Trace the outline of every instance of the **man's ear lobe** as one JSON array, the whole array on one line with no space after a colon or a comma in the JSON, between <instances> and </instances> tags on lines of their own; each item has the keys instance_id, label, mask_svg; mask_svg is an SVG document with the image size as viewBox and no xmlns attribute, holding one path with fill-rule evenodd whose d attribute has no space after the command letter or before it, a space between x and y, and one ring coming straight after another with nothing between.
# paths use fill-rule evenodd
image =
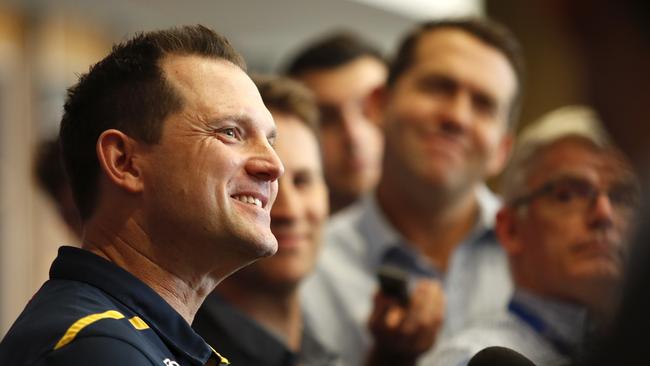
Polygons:
<instances>
[{"instance_id":1,"label":"man's ear lobe","mask_svg":"<svg viewBox=\"0 0 650 366\"><path fill-rule=\"evenodd\" d=\"M384 110L387 98L388 91L385 85L381 85L372 90L372 91L366 98L364 105L364 114L368 119L376 124L376 125L381 127L383 120Z\"/></svg>"},{"instance_id":2,"label":"man's ear lobe","mask_svg":"<svg viewBox=\"0 0 650 366\"><path fill-rule=\"evenodd\" d=\"M497 236L501 245L508 254L509 255L516 255L523 250L519 236L519 224L517 216L517 208L503 207L498 211L496 218L496 223L495 228Z\"/></svg>"},{"instance_id":3,"label":"man's ear lobe","mask_svg":"<svg viewBox=\"0 0 650 366\"><path fill-rule=\"evenodd\" d=\"M100 168L110 182L123 189L129 192L134 193L140 192L143 187L143 179L140 167L134 164L134 156L138 142L122 132L114 129L110 129L103 132L98 139L96 147Z\"/></svg>"},{"instance_id":4,"label":"man's ear lobe","mask_svg":"<svg viewBox=\"0 0 650 366\"><path fill-rule=\"evenodd\" d=\"M508 162L513 148L514 142L514 137L511 132L506 132L499 143L499 145L492 158L489 162L487 168L487 177L493 177L497 175L502 172Z\"/></svg>"}]
</instances>

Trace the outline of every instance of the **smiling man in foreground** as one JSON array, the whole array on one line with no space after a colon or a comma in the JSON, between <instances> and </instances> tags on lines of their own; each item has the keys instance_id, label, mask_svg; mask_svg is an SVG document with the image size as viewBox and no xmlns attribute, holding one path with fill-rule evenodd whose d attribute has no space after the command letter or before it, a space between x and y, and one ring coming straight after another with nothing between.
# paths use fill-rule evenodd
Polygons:
<instances>
[{"instance_id":1,"label":"smiling man in foreground","mask_svg":"<svg viewBox=\"0 0 650 366\"><path fill-rule=\"evenodd\" d=\"M82 250L63 246L51 269L50 279L32 299L0 345L0 363L7 365L216 365L229 363L193 332L189 325L200 304L222 279L238 269L277 250L277 242L270 230L270 208L277 193L277 180L284 169L272 147L275 125L252 80L245 74L243 60L223 37L204 27L196 26L146 33L117 46L70 89L61 126L61 141L65 163L84 225Z\"/></svg>"}]
</instances>

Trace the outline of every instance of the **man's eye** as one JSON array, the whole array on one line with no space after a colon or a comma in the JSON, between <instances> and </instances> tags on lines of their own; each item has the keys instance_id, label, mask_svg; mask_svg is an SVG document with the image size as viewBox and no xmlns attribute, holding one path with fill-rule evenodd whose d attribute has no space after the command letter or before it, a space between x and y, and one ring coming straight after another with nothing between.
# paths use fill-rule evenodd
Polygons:
<instances>
[{"instance_id":1,"label":"man's eye","mask_svg":"<svg viewBox=\"0 0 650 366\"><path fill-rule=\"evenodd\" d=\"M328 106L320 106L320 122L322 128L329 127L334 127L337 123L337 122L341 120L341 116L339 112L336 108Z\"/></svg>"},{"instance_id":2,"label":"man's eye","mask_svg":"<svg viewBox=\"0 0 650 366\"><path fill-rule=\"evenodd\" d=\"M233 139L239 138L239 133L237 129L233 127L227 127L229 128L224 128L220 130L219 129L219 133Z\"/></svg>"},{"instance_id":3,"label":"man's eye","mask_svg":"<svg viewBox=\"0 0 650 366\"><path fill-rule=\"evenodd\" d=\"M489 116L493 116L497 114L497 110L496 103L490 98L486 96L480 95L476 95L473 99L474 107L478 112L484 115Z\"/></svg>"},{"instance_id":4,"label":"man's eye","mask_svg":"<svg viewBox=\"0 0 650 366\"><path fill-rule=\"evenodd\" d=\"M618 206L627 207L633 208L637 206L639 202L639 195L638 191L635 187L631 186L622 186L613 188L609 193L609 198L612 203Z\"/></svg>"},{"instance_id":5,"label":"man's eye","mask_svg":"<svg viewBox=\"0 0 650 366\"><path fill-rule=\"evenodd\" d=\"M305 187L311 185L313 178L312 180L312 175L307 172L300 172L295 175L294 180L294 185L297 187Z\"/></svg>"},{"instance_id":6,"label":"man's eye","mask_svg":"<svg viewBox=\"0 0 650 366\"><path fill-rule=\"evenodd\" d=\"M576 197L576 192L567 187L561 187L557 189L556 189L553 194L554 199L558 201L559 202L569 202Z\"/></svg>"},{"instance_id":7,"label":"man's eye","mask_svg":"<svg viewBox=\"0 0 650 366\"><path fill-rule=\"evenodd\" d=\"M429 93L438 94L450 94L454 93L457 88L457 84L452 80L448 78L442 77L431 77L421 80L418 84L419 88L424 91Z\"/></svg>"},{"instance_id":8,"label":"man's eye","mask_svg":"<svg viewBox=\"0 0 650 366\"><path fill-rule=\"evenodd\" d=\"M592 195L595 189L589 184L585 182L568 182L564 184L559 184L555 189L553 193L554 198L559 202L570 202L577 199L581 200L584 199L589 199Z\"/></svg>"}]
</instances>

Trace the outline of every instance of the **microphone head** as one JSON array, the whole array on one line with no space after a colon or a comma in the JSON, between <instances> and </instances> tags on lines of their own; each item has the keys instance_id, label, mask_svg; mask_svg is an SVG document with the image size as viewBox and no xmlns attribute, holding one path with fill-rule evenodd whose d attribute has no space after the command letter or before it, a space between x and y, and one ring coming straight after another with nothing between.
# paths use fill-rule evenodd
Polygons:
<instances>
[{"instance_id":1,"label":"microphone head","mask_svg":"<svg viewBox=\"0 0 650 366\"><path fill-rule=\"evenodd\" d=\"M469 360L467 366L536 366L533 362L521 354L509 348L497 346L488 347L480 351Z\"/></svg>"}]
</instances>

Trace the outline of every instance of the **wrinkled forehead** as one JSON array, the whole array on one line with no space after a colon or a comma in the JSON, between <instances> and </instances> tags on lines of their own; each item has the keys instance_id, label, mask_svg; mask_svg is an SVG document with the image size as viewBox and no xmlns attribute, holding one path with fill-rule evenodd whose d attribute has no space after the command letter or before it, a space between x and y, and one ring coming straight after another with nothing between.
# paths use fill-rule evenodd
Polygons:
<instances>
[{"instance_id":1,"label":"wrinkled forehead","mask_svg":"<svg viewBox=\"0 0 650 366\"><path fill-rule=\"evenodd\" d=\"M192 55L168 55L161 61L161 67L168 83L182 100L184 110L196 114L198 118L209 120L231 115L240 119L258 120L273 125L273 121L269 111L264 105L258 90L249 76L238 66L226 60Z\"/></svg>"},{"instance_id":2,"label":"wrinkled forehead","mask_svg":"<svg viewBox=\"0 0 650 366\"><path fill-rule=\"evenodd\" d=\"M621 152L612 146L599 146L585 138L571 136L559 140L542 148L537 152L536 159L530 162L531 170L529 177L530 184L534 186L552 180L564 177L573 177L587 180L596 185L608 185L620 183L634 183L636 178L630 165Z\"/></svg>"}]
</instances>

